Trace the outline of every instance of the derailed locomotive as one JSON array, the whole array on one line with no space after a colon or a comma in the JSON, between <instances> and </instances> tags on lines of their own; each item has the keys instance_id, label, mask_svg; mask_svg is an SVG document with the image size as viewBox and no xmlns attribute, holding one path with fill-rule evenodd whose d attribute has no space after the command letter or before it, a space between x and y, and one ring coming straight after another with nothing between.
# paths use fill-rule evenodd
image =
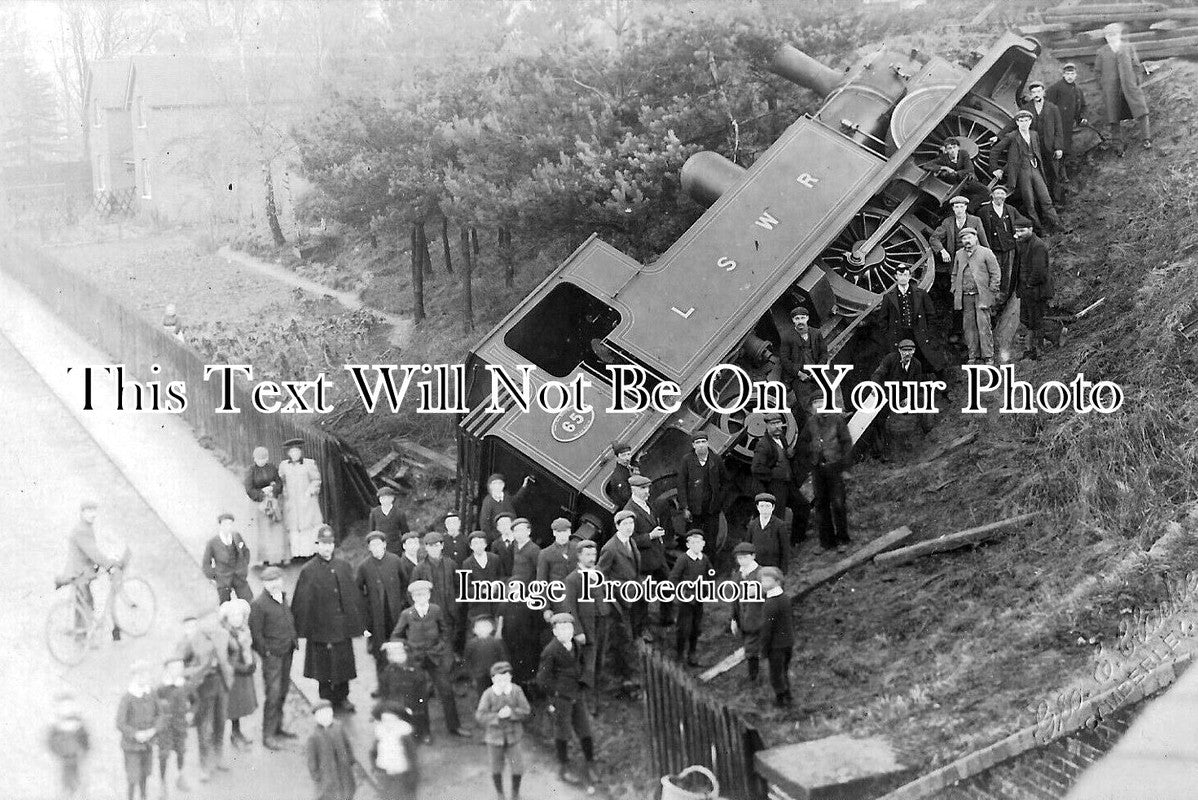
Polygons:
<instances>
[{"instance_id":1,"label":"derailed locomotive","mask_svg":"<svg viewBox=\"0 0 1198 800\"><path fill-rule=\"evenodd\" d=\"M512 487L531 475L537 483L521 510L541 532L559 515L572 519L582 535L603 539L610 531L614 505L608 482L614 463L612 441L628 442L637 454L640 472L653 480L652 498L664 507L674 494L675 471L697 430L707 433L712 451L722 454L735 486L724 507L730 525L749 516L754 485L749 473L754 444L765 428L761 414L716 412L699 396L699 383L717 364L736 364L755 380L778 379L777 350L794 304L810 306L834 360L892 284L895 266L910 265L914 280L927 289L935 278L936 263L927 240L928 224L957 188L925 169L947 137L957 137L983 175L993 173L990 151L1017 108L1017 99L1040 49L1034 41L1008 33L969 68L918 52L881 49L843 74L786 45L775 53L771 67L776 74L827 97L819 112L799 119L747 170L710 151L694 154L681 169L682 188L709 209L658 260L646 267L592 236L477 344L466 361L469 412L458 421L459 505L475 507L490 473L503 473ZM521 364L534 365L533 383L589 377L595 413L571 419L536 409L487 413L493 379L486 365L499 365L514 373ZM671 380L680 387L684 401L676 413L603 414L613 398L607 365L641 366L650 385ZM787 438L797 435L795 421L787 417ZM736 391L731 374L722 391Z\"/></svg>"}]
</instances>

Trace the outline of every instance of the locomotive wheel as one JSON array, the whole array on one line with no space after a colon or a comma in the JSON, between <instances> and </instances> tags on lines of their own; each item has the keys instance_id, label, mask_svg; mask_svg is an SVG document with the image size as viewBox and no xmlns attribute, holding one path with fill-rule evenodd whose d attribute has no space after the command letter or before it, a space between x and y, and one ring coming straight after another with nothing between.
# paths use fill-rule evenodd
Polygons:
<instances>
[{"instance_id":1,"label":"locomotive wheel","mask_svg":"<svg viewBox=\"0 0 1198 800\"><path fill-rule=\"evenodd\" d=\"M994 178L990 155L998 140L1001 127L981 112L967 108L958 108L952 112L934 129L932 133L915 151L914 160L919 165L930 163L939 156L941 146L949 137L956 137L970 156L979 174L986 183Z\"/></svg>"},{"instance_id":2,"label":"locomotive wheel","mask_svg":"<svg viewBox=\"0 0 1198 800\"><path fill-rule=\"evenodd\" d=\"M912 267L912 280L924 289L935 273L930 269L930 246L920 230L923 226L916 220L905 217L875 246L867 253L855 255L854 251L879 228L889 215L884 209L868 206L855 216L852 222L837 237L819 258L823 269L841 280L833 280L833 288L841 305L855 304L868 305L875 295L882 294L894 285L894 272L899 265Z\"/></svg>"},{"instance_id":3,"label":"locomotive wheel","mask_svg":"<svg viewBox=\"0 0 1198 800\"><path fill-rule=\"evenodd\" d=\"M765 414L751 413L742 410L732 414L720 415L717 419L718 428L733 437L737 437L737 442L727 453L747 461L752 461L757 440L766 432ZM799 433L798 425L789 409L783 416L784 421L783 442L788 447L792 446Z\"/></svg>"}]
</instances>

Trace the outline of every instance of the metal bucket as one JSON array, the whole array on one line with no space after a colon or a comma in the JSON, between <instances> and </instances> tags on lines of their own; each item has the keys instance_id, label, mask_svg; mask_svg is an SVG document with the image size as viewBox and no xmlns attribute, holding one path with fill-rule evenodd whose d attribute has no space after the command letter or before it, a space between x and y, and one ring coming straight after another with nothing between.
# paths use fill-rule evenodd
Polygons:
<instances>
[{"instance_id":1,"label":"metal bucket","mask_svg":"<svg viewBox=\"0 0 1198 800\"><path fill-rule=\"evenodd\" d=\"M675 776L666 776L661 778L662 789L661 794L661 800L719 800L719 784L715 775L705 767L698 765L685 768ZM692 773L698 773L705 776L712 786L711 790L701 793L684 789L674 784L672 780L684 778Z\"/></svg>"}]
</instances>

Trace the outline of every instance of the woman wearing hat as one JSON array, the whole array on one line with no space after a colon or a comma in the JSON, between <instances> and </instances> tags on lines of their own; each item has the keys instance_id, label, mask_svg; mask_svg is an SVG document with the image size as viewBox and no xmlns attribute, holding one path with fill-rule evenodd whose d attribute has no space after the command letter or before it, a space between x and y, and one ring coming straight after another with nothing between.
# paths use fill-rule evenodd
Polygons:
<instances>
[{"instance_id":1,"label":"woman wearing hat","mask_svg":"<svg viewBox=\"0 0 1198 800\"><path fill-rule=\"evenodd\" d=\"M253 505L253 515L256 531L256 551L259 563L266 565L285 563L289 558L289 544L284 526L281 502L283 491L283 483L277 467L270 462L268 449L260 446L253 450L254 465L247 471L244 482L245 490Z\"/></svg>"},{"instance_id":2,"label":"woman wearing hat","mask_svg":"<svg viewBox=\"0 0 1198 800\"><path fill-rule=\"evenodd\" d=\"M229 662L233 670L233 681L228 694L226 716L231 722L230 742L236 747L245 748L251 741L241 730L241 718L253 713L259 707L253 677L256 670L256 661L252 645L252 639L248 624L250 604L243 599L235 598L221 604L218 617L228 634L228 648Z\"/></svg>"},{"instance_id":3,"label":"woman wearing hat","mask_svg":"<svg viewBox=\"0 0 1198 800\"><path fill-rule=\"evenodd\" d=\"M288 535L291 558L308 558L316 552L315 539L317 531L324 522L319 502L321 476L315 460L303 457L303 439L295 438L284 442L288 458L279 465L278 471L283 485L283 521Z\"/></svg>"}]
</instances>

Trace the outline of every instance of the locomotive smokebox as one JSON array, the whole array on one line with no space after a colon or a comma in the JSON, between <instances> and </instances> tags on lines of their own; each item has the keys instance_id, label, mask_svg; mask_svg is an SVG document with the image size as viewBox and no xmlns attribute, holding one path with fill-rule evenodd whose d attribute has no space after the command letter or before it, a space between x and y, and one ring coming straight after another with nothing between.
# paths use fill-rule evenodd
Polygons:
<instances>
[{"instance_id":1,"label":"locomotive smokebox","mask_svg":"<svg viewBox=\"0 0 1198 800\"><path fill-rule=\"evenodd\" d=\"M770 66L772 72L796 84L810 89L821 96L827 96L846 80L847 75L825 65L805 53L790 45L783 45L774 52Z\"/></svg>"},{"instance_id":2,"label":"locomotive smokebox","mask_svg":"<svg viewBox=\"0 0 1198 800\"><path fill-rule=\"evenodd\" d=\"M715 203L722 194L741 181L746 170L723 156L711 151L701 151L689 157L682 167L680 178L683 191L701 205L708 207Z\"/></svg>"}]
</instances>

